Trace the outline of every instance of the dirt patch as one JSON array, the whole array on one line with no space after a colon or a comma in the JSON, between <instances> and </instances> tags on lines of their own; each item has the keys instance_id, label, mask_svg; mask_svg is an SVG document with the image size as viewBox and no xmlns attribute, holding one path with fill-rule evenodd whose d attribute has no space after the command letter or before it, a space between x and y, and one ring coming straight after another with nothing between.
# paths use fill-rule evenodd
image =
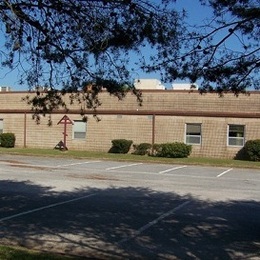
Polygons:
<instances>
[{"instance_id":1,"label":"dirt patch","mask_svg":"<svg viewBox=\"0 0 260 260\"><path fill-rule=\"evenodd\" d=\"M120 181L119 179L105 176L103 175L97 175L91 174L93 175L68 175L66 176L72 178L85 179L100 180L118 181Z\"/></svg>"},{"instance_id":2,"label":"dirt patch","mask_svg":"<svg viewBox=\"0 0 260 260\"><path fill-rule=\"evenodd\" d=\"M13 160L0 160L0 162L4 162L14 164L26 164L24 162Z\"/></svg>"},{"instance_id":3,"label":"dirt patch","mask_svg":"<svg viewBox=\"0 0 260 260\"><path fill-rule=\"evenodd\" d=\"M27 164L24 162L19 161L15 160L0 160L0 162L6 163L10 164L8 165L12 167L23 168L28 168L42 170L46 169L48 167L40 166L36 166Z\"/></svg>"},{"instance_id":4,"label":"dirt patch","mask_svg":"<svg viewBox=\"0 0 260 260\"><path fill-rule=\"evenodd\" d=\"M9 165L12 167L22 168L26 168L40 170L45 170L48 168L46 167L40 166L26 165L14 164ZM49 167L48 169L50 169Z\"/></svg>"}]
</instances>

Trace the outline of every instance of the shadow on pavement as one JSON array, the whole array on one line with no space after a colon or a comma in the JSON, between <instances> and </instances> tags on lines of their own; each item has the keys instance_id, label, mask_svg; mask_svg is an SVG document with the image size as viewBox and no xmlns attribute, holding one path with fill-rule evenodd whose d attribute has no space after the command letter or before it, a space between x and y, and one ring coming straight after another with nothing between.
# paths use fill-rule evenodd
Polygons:
<instances>
[{"instance_id":1,"label":"shadow on pavement","mask_svg":"<svg viewBox=\"0 0 260 260\"><path fill-rule=\"evenodd\" d=\"M41 187L29 182L0 181L0 240L2 244L11 244L48 251L99 259L260 259L260 208L259 201L237 201L215 202L199 200L189 195L183 196L173 193L165 193L143 188L134 188L130 187L122 188L95 189L87 188L70 192L53 192L50 187ZM14 217L8 219L9 215Z\"/></svg>"}]
</instances>

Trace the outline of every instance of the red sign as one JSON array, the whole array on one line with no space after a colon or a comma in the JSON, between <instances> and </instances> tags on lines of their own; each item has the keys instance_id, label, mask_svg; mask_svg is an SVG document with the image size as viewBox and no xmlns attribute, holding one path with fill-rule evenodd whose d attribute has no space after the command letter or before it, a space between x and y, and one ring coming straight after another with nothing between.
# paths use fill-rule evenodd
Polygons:
<instances>
[{"instance_id":1,"label":"red sign","mask_svg":"<svg viewBox=\"0 0 260 260\"><path fill-rule=\"evenodd\" d=\"M68 124L72 124L73 125L74 124L72 120L70 120L70 118L66 115L65 114L57 124L66 124L64 125Z\"/></svg>"},{"instance_id":2,"label":"red sign","mask_svg":"<svg viewBox=\"0 0 260 260\"><path fill-rule=\"evenodd\" d=\"M64 124L64 133L63 131L64 139L64 147L67 151L66 141L67 131L67 126L68 124L72 124L72 125L74 124L72 120L70 120L70 118L66 115L65 114L57 124L59 125L60 124Z\"/></svg>"}]
</instances>

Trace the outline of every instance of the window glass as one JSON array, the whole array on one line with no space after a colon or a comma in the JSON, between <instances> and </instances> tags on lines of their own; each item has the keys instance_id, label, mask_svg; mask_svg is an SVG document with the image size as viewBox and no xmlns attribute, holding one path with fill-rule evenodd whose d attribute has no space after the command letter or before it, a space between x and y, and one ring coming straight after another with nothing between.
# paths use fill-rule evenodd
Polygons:
<instances>
[{"instance_id":1,"label":"window glass","mask_svg":"<svg viewBox=\"0 0 260 260\"><path fill-rule=\"evenodd\" d=\"M81 121L77 120L74 121L73 130L73 138L76 139L85 139L86 137L86 122Z\"/></svg>"},{"instance_id":2,"label":"window glass","mask_svg":"<svg viewBox=\"0 0 260 260\"><path fill-rule=\"evenodd\" d=\"M228 128L228 145L231 146L242 146L244 145L245 137L245 129L244 125L229 125Z\"/></svg>"},{"instance_id":3,"label":"window glass","mask_svg":"<svg viewBox=\"0 0 260 260\"><path fill-rule=\"evenodd\" d=\"M186 144L201 144L201 124L186 124Z\"/></svg>"}]
</instances>

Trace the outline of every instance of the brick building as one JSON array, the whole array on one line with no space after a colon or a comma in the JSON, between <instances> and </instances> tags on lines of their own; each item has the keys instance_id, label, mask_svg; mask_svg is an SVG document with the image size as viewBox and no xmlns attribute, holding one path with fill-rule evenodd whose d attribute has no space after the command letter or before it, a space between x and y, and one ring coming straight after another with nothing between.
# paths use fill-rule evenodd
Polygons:
<instances>
[{"instance_id":1,"label":"brick building","mask_svg":"<svg viewBox=\"0 0 260 260\"><path fill-rule=\"evenodd\" d=\"M248 95L241 94L237 97L230 93L226 94L222 97L215 93L200 94L196 91L170 90L143 90L143 106L139 107L134 95L129 94L122 102L105 92L99 94L102 105L98 111L101 121L97 122L91 115L94 111L89 111L89 118L86 123L81 120L79 105L70 105L67 115L74 125L67 125L67 147L71 150L108 151L111 146L111 140L121 138L133 140L134 144L145 143L161 143L178 141L192 144L192 156L197 156L223 158L233 158L248 139L260 139L260 92L255 91ZM40 126L32 120L31 109L22 99L28 92L0 92L0 132L13 132L16 137L16 147L47 148L53 148L63 137L63 125L57 124L66 113L61 110L51 114L53 126L47 126L47 118L42 117Z\"/></svg>"}]
</instances>

